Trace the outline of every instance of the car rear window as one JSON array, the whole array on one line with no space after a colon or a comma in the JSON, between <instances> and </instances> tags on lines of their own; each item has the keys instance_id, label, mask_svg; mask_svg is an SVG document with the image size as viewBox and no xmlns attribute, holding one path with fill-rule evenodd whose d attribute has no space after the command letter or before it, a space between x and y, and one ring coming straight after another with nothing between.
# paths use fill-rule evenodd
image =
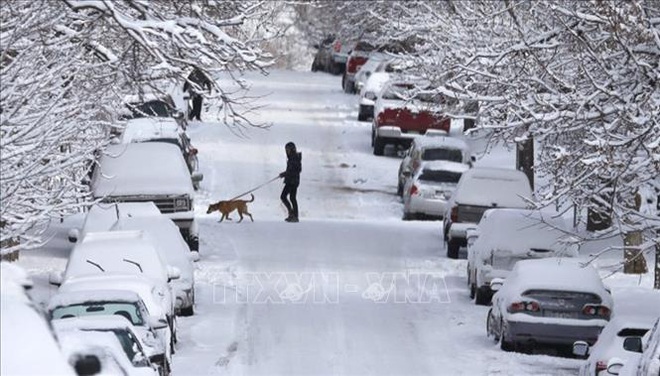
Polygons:
<instances>
[{"instance_id":1,"label":"car rear window","mask_svg":"<svg viewBox=\"0 0 660 376\"><path fill-rule=\"evenodd\" d=\"M428 148L424 150L422 156L422 160L428 161L439 160L443 160L461 163L463 159L462 151L457 149L441 148Z\"/></svg>"},{"instance_id":2,"label":"car rear window","mask_svg":"<svg viewBox=\"0 0 660 376\"><path fill-rule=\"evenodd\" d=\"M457 183L460 179L461 173L449 171L439 170L423 170L422 174L417 178L422 181L427 181L441 183Z\"/></svg>"},{"instance_id":3,"label":"car rear window","mask_svg":"<svg viewBox=\"0 0 660 376\"><path fill-rule=\"evenodd\" d=\"M559 309L572 309L581 310L585 304L600 304L601 300L599 296L591 293L567 291L543 290L528 290L522 295L537 300L543 308L550 309L554 308Z\"/></svg>"},{"instance_id":4,"label":"car rear window","mask_svg":"<svg viewBox=\"0 0 660 376\"><path fill-rule=\"evenodd\" d=\"M77 304L55 308L50 315L54 319L59 319L71 317L78 317L100 315L119 315L124 317L130 321L133 325L144 325L144 320L136 304L127 302L90 302L88 303Z\"/></svg>"}]
</instances>

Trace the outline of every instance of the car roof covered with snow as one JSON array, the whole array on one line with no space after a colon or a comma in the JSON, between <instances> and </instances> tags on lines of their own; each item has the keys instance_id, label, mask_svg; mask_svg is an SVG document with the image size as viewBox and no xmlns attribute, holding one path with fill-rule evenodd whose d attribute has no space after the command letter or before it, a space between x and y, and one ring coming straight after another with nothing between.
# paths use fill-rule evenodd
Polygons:
<instances>
[{"instance_id":1,"label":"car roof covered with snow","mask_svg":"<svg viewBox=\"0 0 660 376\"><path fill-rule=\"evenodd\" d=\"M416 137L414 140L415 145L420 148L424 149L431 148L451 148L464 150L468 150L470 149L468 145L465 141L461 139L456 137L440 136L424 136L420 137Z\"/></svg>"},{"instance_id":2,"label":"car roof covered with snow","mask_svg":"<svg viewBox=\"0 0 660 376\"><path fill-rule=\"evenodd\" d=\"M504 283L498 294L510 297L517 298L527 291L532 290L540 290L563 291L593 293L598 295L601 299L603 304L612 309L612 299L610 294L606 289L596 269L589 264L584 266L583 261L576 258L554 258L549 258L518 261Z\"/></svg>"},{"instance_id":3,"label":"car roof covered with snow","mask_svg":"<svg viewBox=\"0 0 660 376\"><path fill-rule=\"evenodd\" d=\"M147 202L139 202L97 203L90 207L83 224L83 235L88 232L109 231L118 218L138 216L151 216L162 215L157 206L151 201Z\"/></svg>"},{"instance_id":4,"label":"car roof covered with snow","mask_svg":"<svg viewBox=\"0 0 660 376\"><path fill-rule=\"evenodd\" d=\"M78 277L69 278L60 287L59 292L75 292L92 293L97 290L112 289L129 290L139 295L151 315L159 317L163 315L163 307L160 306L160 302L156 301L154 294L156 287L153 281L141 275L131 274L106 273L101 275Z\"/></svg>"},{"instance_id":5,"label":"car roof covered with snow","mask_svg":"<svg viewBox=\"0 0 660 376\"><path fill-rule=\"evenodd\" d=\"M158 142L151 143L134 143L110 145L103 154L94 175L91 186L93 197L165 194L169 195L184 194L192 196L194 191L188 168L179 148L175 145Z\"/></svg>"},{"instance_id":6,"label":"car roof covered with snow","mask_svg":"<svg viewBox=\"0 0 660 376\"><path fill-rule=\"evenodd\" d=\"M553 251L556 256L577 257L577 247L567 242L566 235L567 228L563 219L554 217L550 214L536 210L501 208L499 209L488 209L483 215L478 227L479 235L473 246L474 251L479 253L483 257L487 257L491 250L496 250L500 252L509 252L513 254L526 254L532 249Z\"/></svg>"},{"instance_id":7,"label":"car roof covered with snow","mask_svg":"<svg viewBox=\"0 0 660 376\"><path fill-rule=\"evenodd\" d=\"M524 208L528 206L525 200L531 198L532 194L531 188L527 176L520 171L513 169L486 167L476 167L470 169L463 174L459 182L455 193L452 198L453 202L478 206Z\"/></svg>"},{"instance_id":8,"label":"car roof covered with snow","mask_svg":"<svg viewBox=\"0 0 660 376\"><path fill-rule=\"evenodd\" d=\"M471 168L467 164L448 161L440 160L435 160L433 161L424 161L419 169L418 174L425 170L428 171L447 171L459 173L463 173Z\"/></svg>"},{"instance_id":9,"label":"car roof covered with snow","mask_svg":"<svg viewBox=\"0 0 660 376\"><path fill-rule=\"evenodd\" d=\"M124 143L138 142L151 140L164 139L178 139L183 131L176 121L171 118L161 118L153 117L151 118L140 118L132 119L127 121L122 135L121 140Z\"/></svg>"},{"instance_id":10,"label":"car roof covered with snow","mask_svg":"<svg viewBox=\"0 0 660 376\"><path fill-rule=\"evenodd\" d=\"M87 233L81 242L77 243L71 252L64 276L65 280L74 276L96 275L109 272L120 273L132 273L146 276L160 280L167 281L167 274L165 270L165 265L151 239L142 231L113 231L111 232L95 232Z\"/></svg>"},{"instance_id":11,"label":"car roof covered with snow","mask_svg":"<svg viewBox=\"0 0 660 376\"><path fill-rule=\"evenodd\" d=\"M141 300L140 296L135 292L127 290L105 290L79 291L61 292L55 295L49 300L48 307L49 311L57 307L67 306L89 302L128 302L133 303Z\"/></svg>"},{"instance_id":12,"label":"car roof covered with snow","mask_svg":"<svg viewBox=\"0 0 660 376\"><path fill-rule=\"evenodd\" d=\"M69 365L60 349L46 320L27 300L16 298L13 294L6 295L3 285L3 292L0 296L0 351L0 374L5 375L75 375L73 368Z\"/></svg>"},{"instance_id":13,"label":"car roof covered with snow","mask_svg":"<svg viewBox=\"0 0 660 376\"><path fill-rule=\"evenodd\" d=\"M366 81L364 88L362 89L362 93L372 92L376 94L382 90L385 85L390 79L391 74L386 72L373 72Z\"/></svg>"}]
</instances>

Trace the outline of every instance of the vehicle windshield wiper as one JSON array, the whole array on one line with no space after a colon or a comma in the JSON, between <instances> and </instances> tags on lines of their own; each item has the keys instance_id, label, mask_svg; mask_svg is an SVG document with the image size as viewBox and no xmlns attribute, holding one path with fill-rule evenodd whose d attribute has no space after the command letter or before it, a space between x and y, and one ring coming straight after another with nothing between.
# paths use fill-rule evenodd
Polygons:
<instances>
[{"instance_id":1,"label":"vehicle windshield wiper","mask_svg":"<svg viewBox=\"0 0 660 376\"><path fill-rule=\"evenodd\" d=\"M125 259L122 260L128 263L132 264L138 267L141 273L143 273L143 270L140 264L137 262L131 260Z\"/></svg>"},{"instance_id":2,"label":"vehicle windshield wiper","mask_svg":"<svg viewBox=\"0 0 660 376\"><path fill-rule=\"evenodd\" d=\"M100 270L103 272L105 272L105 271L99 264L92 261L88 259L87 258L86 262L95 266Z\"/></svg>"}]
</instances>

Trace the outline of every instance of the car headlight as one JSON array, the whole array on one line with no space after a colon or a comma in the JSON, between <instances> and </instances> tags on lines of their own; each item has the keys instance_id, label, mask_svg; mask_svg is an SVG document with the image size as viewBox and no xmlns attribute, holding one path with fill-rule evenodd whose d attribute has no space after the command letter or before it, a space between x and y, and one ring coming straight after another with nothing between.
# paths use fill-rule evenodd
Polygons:
<instances>
[{"instance_id":1,"label":"car headlight","mask_svg":"<svg viewBox=\"0 0 660 376\"><path fill-rule=\"evenodd\" d=\"M174 202L174 207L177 209L188 209L188 199L186 198L176 198Z\"/></svg>"}]
</instances>

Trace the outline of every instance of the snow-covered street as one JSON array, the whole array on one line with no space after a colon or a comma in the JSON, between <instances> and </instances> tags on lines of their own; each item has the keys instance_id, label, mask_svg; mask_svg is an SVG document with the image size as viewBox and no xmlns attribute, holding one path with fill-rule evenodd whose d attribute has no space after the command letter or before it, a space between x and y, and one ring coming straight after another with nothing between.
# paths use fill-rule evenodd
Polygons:
<instances>
[{"instance_id":1,"label":"snow-covered street","mask_svg":"<svg viewBox=\"0 0 660 376\"><path fill-rule=\"evenodd\" d=\"M475 306L468 298L464 260L446 260L438 222L404 222L400 220L402 204L396 194L396 173L400 159L395 156L374 157L370 145L370 123L355 122L355 97L342 93L338 77L322 74L275 71L269 77L251 76L254 86L251 95L264 95L258 103L266 105L253 120L274 123L269 130L248 129L240 138L218 123L195 124L189 132L200 153L200 161L205 177L195 203L201 226L201 260L198 264L196 316L179 319L180 338L173 364L174 374L406 374L575 374L581 361L548 356L503 353L496 344L485 336L486 307ZM303 169L299 194L301 223L284 223L285 210L278 200L282 182L274 182L255 192L256 201L248 206L256 222L228 222L218 223L219 214L205 215L207 204L239 194L276 176L285 166L284 143L294 141L303 154ZM483 163L505 164L513 161L511 153L502 152L485 158Z\"/></svg>"}]
</instances>

